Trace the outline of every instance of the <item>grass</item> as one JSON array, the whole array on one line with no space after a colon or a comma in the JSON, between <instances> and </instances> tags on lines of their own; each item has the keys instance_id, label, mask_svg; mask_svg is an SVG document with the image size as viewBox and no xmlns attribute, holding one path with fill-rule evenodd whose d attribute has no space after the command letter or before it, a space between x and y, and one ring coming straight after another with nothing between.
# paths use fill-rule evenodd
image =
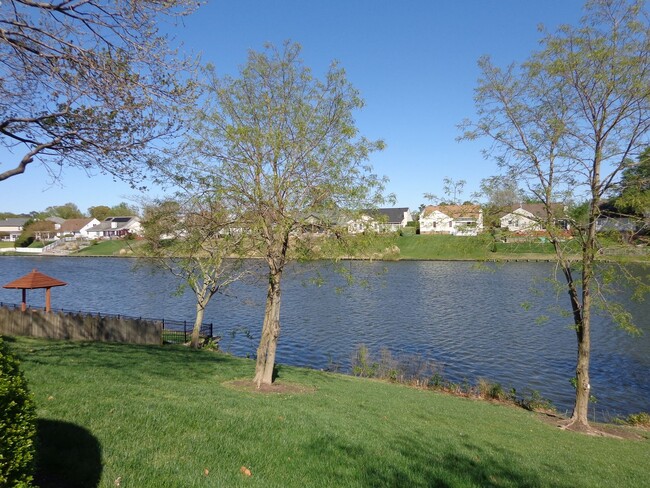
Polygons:
<instances>
[{"instance_id":1,"label":"grass","mask_svg":"<svg viewBox=\"0 0 650 488\"><path fill-rule=\"evenodd\" d=\"M15 243L10 241L0 241L0 248L13 248L15 247Z\"/></svg>"},{"instance_id":2,"label":"grass","mask_svg":"<svg viewBox=\"0 0 650 488\"><path fill-rule=\"evenodd\" d=\"M149 346L56 342L17 337L9 343L20 359L37 404L39 420L38 476L42 486L201 487L213 486L280 487L471 486L642 487L650 477L650 442L590 437L556 429L524 410L376 381L284 366L279 367L279 382L297 383L314 390L310 393L264 394L244 392L227 385L230 380L253 377L254 361L204 351L194 352L182 346ZM252 472L250 478L239 471L244 466Z\"/></svg>"},{"instance_id":3,"label":"grass","mask_svg":"<svg viewBox=\"0 0 650 488\"><path fill-rule=\"evenodd\" d=\"M73 254L75 255L84 256L128 256L133 254L131 248L139 245L139 242L135 241L130 241L122 239L100 241Z\"/></svg>"}]
</instances>

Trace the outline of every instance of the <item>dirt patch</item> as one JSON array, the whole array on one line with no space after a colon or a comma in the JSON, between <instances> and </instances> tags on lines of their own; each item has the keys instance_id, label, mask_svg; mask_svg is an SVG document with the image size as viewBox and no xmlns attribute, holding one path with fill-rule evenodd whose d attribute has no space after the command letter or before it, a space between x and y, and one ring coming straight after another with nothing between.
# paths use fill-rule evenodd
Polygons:
<instances>
[{"instance_id":1,"label":"dirt patch","mask_svg":"<svg viewBox=\"0 0 650 488\"><path fill-rule=\"evenodd\" d=\"M235 380L222 383L224 386L241 391L260 394L302 394L313 393L317 390L315 388L295 383L279 382L277 381L270 385L263 384L258 388L254 382L250 380L245 379L243 380Z\"/></svg>"},{"instance_id":2,"label":"dirt patch","mask_svg":"<svg viewBox=\"0 0 650 488\"><path fill-rule=\"evenodd\" d=\"M641 441L649 439L648 431L642 428L637 428L630 426L596 423L591 423L589 429L571 427L567 427L568 419L554 413L544 412L537 412L537 417L543 422L559 428L582 433L586 435L615 438L630 440L637 440Z\"/></svg>"}]
</instances>

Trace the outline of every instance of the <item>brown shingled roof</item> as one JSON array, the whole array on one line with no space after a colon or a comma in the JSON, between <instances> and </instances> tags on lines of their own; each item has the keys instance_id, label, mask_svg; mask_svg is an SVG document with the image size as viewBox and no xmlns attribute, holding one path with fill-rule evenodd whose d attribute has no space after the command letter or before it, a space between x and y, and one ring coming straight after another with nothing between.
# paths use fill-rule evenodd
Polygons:
<instances>
[{"instance_id":1,"label":"brown shingled roof","mask_svg":"<svg viewBox=\"0 0 650 488\"><path fill-rule=\"evenodd\" d=\"M67 285L67 283L51 277L39 272L35 269L26 275L3 286L3 288L12 289L29 289L48 288Z\"/></svg>"}]
</instances>

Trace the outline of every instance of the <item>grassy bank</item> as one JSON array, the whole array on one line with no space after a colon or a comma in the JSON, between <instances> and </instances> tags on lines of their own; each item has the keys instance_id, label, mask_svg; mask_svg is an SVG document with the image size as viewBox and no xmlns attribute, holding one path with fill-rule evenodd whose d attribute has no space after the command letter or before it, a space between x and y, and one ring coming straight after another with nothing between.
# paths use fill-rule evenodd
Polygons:
<instances>
[{"instance_id":1,"label":"grassy bank","mask_svg":"<svg viewBox=\"0 0 650 488\"><path fill-rule=\"evenodd\" d=\"M476 260L480 261L539 260L553 260L555 255L552 245L539 239L526 242L497 242L488 234L471 237L462 237L446 235L417 235L408 233L401 236L387 236L378 238L369 249L357 257L361 258L417 260ZM76 256L133 256L143 251L146 245L144 241L118 239L109 241L100 241L75 253ZM622 245L610 242L604 242L605 247L600 257L604 259L624 261L650 261L650 249ZM579 247L577 242L568 244L568 250L578 256ZM399 247L399 254L389 251Z\"/></svg>"},{"instance_id":2,"label":"grassy bank","mask_svg":"<svg viewBox=\"0 0 650 488\"><path fill-rule=\"evenodd\" d=\"M9 343L18 354L36 400L40 420L39 475L55 486L150 487L257 486L261 487L498 486L582 487L643 486L650 477L650 442L590 437L557 429L524 410L363 379L289 367L279 368L279 383L299 384L308 391L268 395L240 390L228 382L253 376L254 362L206 351L192 352L186 348L55 342L21 338ZM239 471L245 466L253 476Z\"/></svg>"}]
</instances>

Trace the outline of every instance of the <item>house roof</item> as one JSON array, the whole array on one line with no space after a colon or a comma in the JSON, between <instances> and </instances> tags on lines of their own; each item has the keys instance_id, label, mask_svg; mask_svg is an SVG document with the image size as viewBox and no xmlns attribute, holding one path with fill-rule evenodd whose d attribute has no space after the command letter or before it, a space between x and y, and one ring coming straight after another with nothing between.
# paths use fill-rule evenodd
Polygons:
<instances>
[{"instance_id":1,"label":"house roof","mask_svg":"<svg viewBox=\"0 0 650 488\"><path fill-rule=\"evenodd\" d=\"M94 218L80 218L78 219L69 219L64 221L61 225L59 232L77 232L94 220Z\"/></svg>"},{"instance_id":2,"label":"house roof","mask_svg":"<svg viewBox=\"0 0 650 488\"><path fill-rule=\"evenodd\" d=\"M34 268L31 272L26 275L3 286L3 288L12 289L27 289L48 288L67 285L67 283L51 277L39 272Z\"/></svg>"},{"instance_id":3,"label":"house roof","mask_svg":"<svg viewBox=\"0 0 650 488\"><path fill-rule=\"evenodd\" d=\"M117 216L115 217L108 217L100 223L88 229L88 232L100 232L106 230L113 230L113 231L122 229L128 226L132 221L138 221L138 218L134 216ZM114 222L116 225L114 228L112 225Z\"/></svg>"},{"instance_id":4,"label":"house roof","mask_svg":"<svg viewBox=\"0 0 650 488\"><path fill-rule=\"evenodd\" d=\"M0 227L20 227L24 225L29 219L27 218L9 218L4 220L0 220Z\"/></svg>"},{"instance_id":5,"label":"house roof","mask_svg":"<svg viewBox=\"0 0 650 488\"><path fill-rule=\"evenodd\" d=\"M439 206L429 205L423 210L422 215L426 217L429 214L433 213L434 211L438 211L452 218L471 218L478 219L482 208L478 205L437 205Z\"/></svg>"},{"instance_id":6,"label":"house roof","mask_svg":"<svg viewBox=\"0 0 650 488\"><path fill-rule=\"evenodd\" d=\"M400 207L398 208L387 208L367 209L362 211L361 213L369 216L375 218L380 217L385 218L387 223L401 223L404 218L404 214L409 211L409 207Z\"/></svg>"}]
</instances>

